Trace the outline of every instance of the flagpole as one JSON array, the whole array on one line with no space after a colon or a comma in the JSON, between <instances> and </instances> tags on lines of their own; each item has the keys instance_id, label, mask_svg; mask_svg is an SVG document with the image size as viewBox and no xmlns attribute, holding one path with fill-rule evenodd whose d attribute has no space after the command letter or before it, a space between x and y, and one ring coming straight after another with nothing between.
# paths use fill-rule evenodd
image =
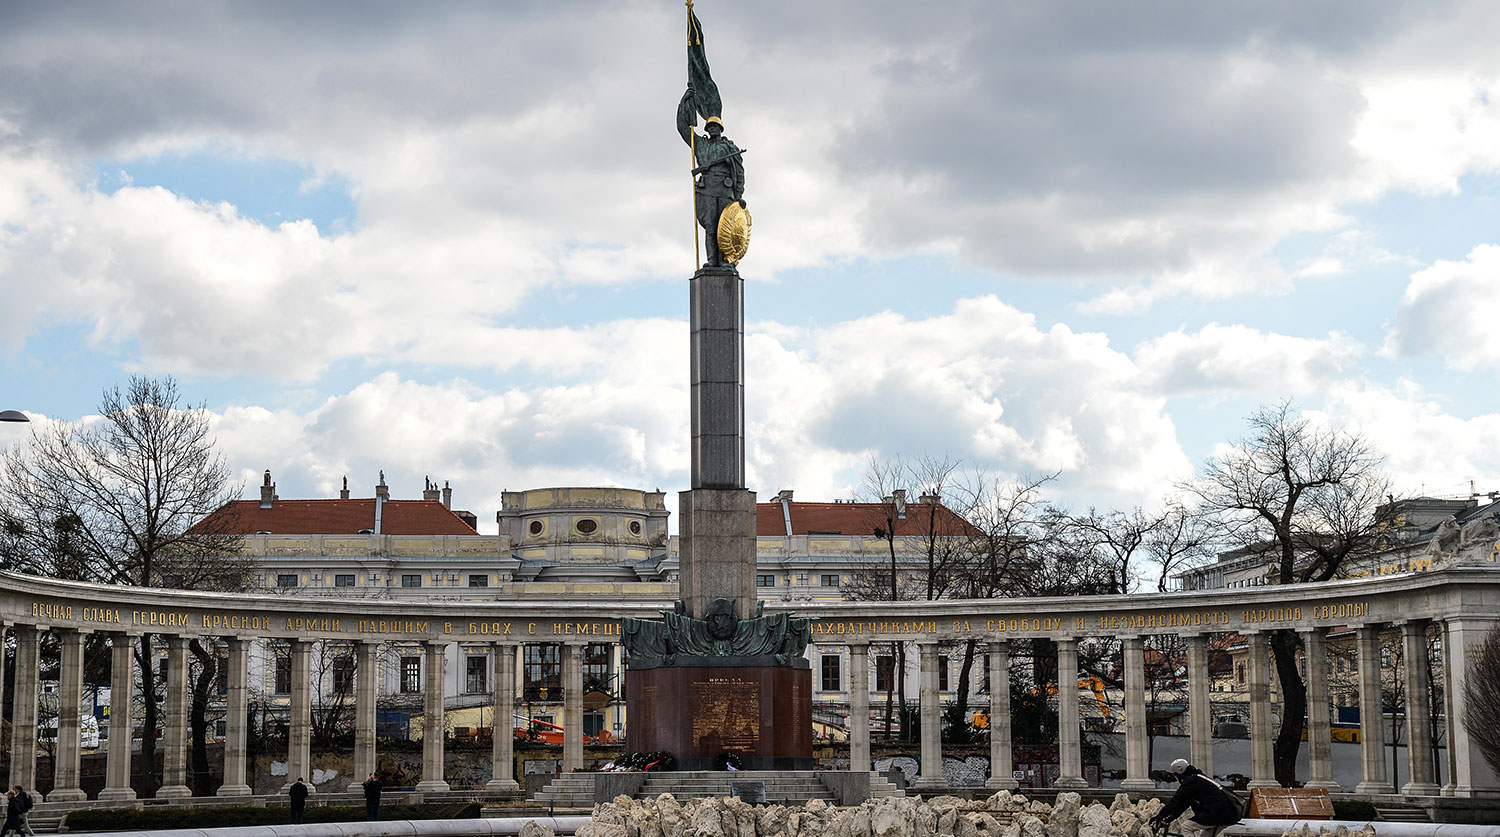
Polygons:
<instances>
[{"instance_id":1,"label":"flagpole","mask_svg":"<svg viewBox=\"0 0 1500 837\"><path fill-rule=\"evenodd\" d=\"M695 274L701 267L700 245L698 235L698 224L696 216L696 186L692 170L697 165L695 145L696 135L696 120L697 114L695 101L692 115L692 122L689 127L690 141L690 165L691 205L693 212L693 221L692 225L695 253ZM685 4L688 11L689 37L687 46L692 47L693 0L686 0Z\"/></svg>"}]
</instances>

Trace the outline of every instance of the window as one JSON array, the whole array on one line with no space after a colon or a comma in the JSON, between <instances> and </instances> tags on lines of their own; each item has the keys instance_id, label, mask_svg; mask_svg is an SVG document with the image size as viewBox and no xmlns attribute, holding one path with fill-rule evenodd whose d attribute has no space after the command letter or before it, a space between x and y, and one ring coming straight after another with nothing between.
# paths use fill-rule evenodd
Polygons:
<instances>
[{"instance_id":1,"label":"window","mask_svg":"<svg viewBox=\"0 0 1500 837\"><path fill-rule=\"evenodd\" d=\"M1245 664L1241 663L1236 665L1236 678L1238 684L1245 684Z\"/></svg>"},{"instance_id":2,"label":"window","mask_svg":"<svg viewBox=\"0 0 1500 837\"><path fill-rule=\"evenodd\" d=\"M215 722L215 735L221 738L225 737L227 733L227 725L226 720L220 719Z\"/></svg>"},{"instance_id":3,"label":"window","mask_svg":"<svg viewBox=\"0 0 1500 837\"><path fill-rule=\"evenodd\" d=\"M468 576L468 586L471 588L488 588L489 578L487 574L472 574Z\"/></svg>"},{"instance_id":4,"label":"window","mask_svg":"<svg viewBox=\"0 0 1500 837\"><path fill-rule=\"evenodd\" d=\"M613 644L596 643L585 646L582 651L582 678L585 692L593 690L609 691L613 648Z\"/></svg>"},{"instance_id":5,"label":"window","mask_svg":"<svg viewBox=\"0 0 1500 837\"><path fill-rule=\"evenodd\" d=\"M345 650L333 658L331 666L334 694L347 695L353 691L355 667L355 658L349 651Z\"/></svg>"},{"instance_id":6,"label":"window","mask_svg":"<svg viewBox=\"0 0 1500 837\"><path fill-rule=\"evenodd\" d=\"M821 690L826 691L839 691L841 687L841 661L839 656L830 654L821 656Z\"/></svg>"},{"instance_id":7,"label":"window","mask_svg":"<svg viewBox=\"0 0 1500 837\"><path fill-rule=\"evenodd\" d=\"M1394 665L1394 656L1393 649L1388 646L1380 646L1380 665L1384 667L1390 667Z\"/></svg>"},{"instance_id":8,"label":"window","mask_svg":"<svg viewBox=\"0 0 1500 837\"><path fill-rule=\"evenodd\" d=\"M944 655L938 655L937 661L938 687L940 691L946 691L950 690L950 660Z\"/></svg>"},{"instance_id":9,"label":"window","mask_svg":"<svg viewBox=\"0 0 1500 837\"><path fill-rule=\"evenodd\" d=\"M824 574L820 576L820 585L826 587L835 587L839 586L840 580L839 576L836 574Z\"/></svg>"},{"instance_id":10,"label":"window","mask_svg":"<svg viewBox=\"0 0 1500 837\"><path fill-rule=\"evenodd\" d=\"M401 674L400 689L401 693L417 693L421 691L421 658L417 656L410 656L400 658L400 670Z\"/></svg>"},{"instance_id":11,"label":"window","mask_svg":"<svg viewBox=\"0 0 1500 837\"><path fill-rule=\"evenodd\" d=\"M335 587L354 587L356 583L355 581L356 577L354 574L335 574Z\"/></svg>"},{"instance_id":12,"label":"window","mask_svg":"<svg viewBox=\"0 0 1500 837\"><path fill-rule=\"evenodd\" d=\"M298 576L295 574L278 574L276 577L276 586L283 588L290 588L298 586Z\"/></svg>"},{"instance_id":13,"label":"window","mask_svg":"<svg viewBox=\"0 0 1500 837\"><path fill-rule=\"evenodd\" d=\"M485 693L488 689L488 656L472 655L466 658L465 692L472 694Z\"/></svg>"},{"instance_id":14,"label":"window","mask_svg":"<svg viewBox=\"0 0 1500 837\"><path fill-rule=\"evenodd\" d=\"M629 524L629 530L632 535L640 536L642 530L642 524L638 521L631 521Z\"/></svg>"},{"instance_id":15,"label":"window","mask_svg":"<svg viewBox=\"0 0 1500 837\"><path fill-rule=\"evenodd\" d=\"M756 577L756 587L775 587L775 576L768 574L758 574Z\"/></svg>"},{"instance_id":16,"label":"window","mask_svg":"<svg viewBox=\"0 0 1500 837\"><path fill-rule=\"evenodd\" d=\"M557 644L526 644L523 653L523 696L529 700L557 700L561 698L561 646Z\"/></svg>"},{"instance_id":17,"label":"window","mask_svg":"<svg viewBox=\"0 0 1500 837\"><path fill-rule=\"evenodd\" d=\"M401 577L401 586L404 588L420 588L422 585L422 580L420 574L403 574Z\"/></svg>"},{"instance_id":18,"label":"window","mask_svg":"<svg viewBox=\"0 0 1500 837\"><path fill-rule=\"evenodd\" d=\"M575 525L576 529L580 534L589 535L597 531L598 527L597 521L588 518L584 518L577 521Z\"/></svg>"},{"instance_id":19,"label":"window","mask_svg":"<svg viewBox=\"0 0 1500 837\"><path fill-rule=\"evenodd\" d=\"M534 520L529 523L528 529L530 536L539 536L545 531L545 524L539 520Z\"/></svg>"},{"instance_id":20,"label":"window","mask_svg":"<svg viewBox=\"0 0 1500 837\"><path fill-rule=\"evenodd\" d=\"M275 648L274 693L278 695L291 694L291 662L290 649L284 646Z\"/></svg>"},{"instance_id":21,"label":"window","mask_svg":"<svg viewBox=\"0 0 1500 837\"><path fill-rule=\"evenodd\" d=\"M877 692L885 692L894 690L894 657L885 655L876 657L876 673L875 684Z\"/></svg>"}]
</instances>

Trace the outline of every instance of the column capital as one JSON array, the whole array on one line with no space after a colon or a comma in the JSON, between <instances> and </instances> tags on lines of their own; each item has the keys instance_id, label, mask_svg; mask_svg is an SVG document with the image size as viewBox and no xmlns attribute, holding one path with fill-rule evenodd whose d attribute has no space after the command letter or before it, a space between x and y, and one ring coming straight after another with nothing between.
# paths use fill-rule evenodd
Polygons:
<instances>
[{"instance_id":1,"label":"column capital","mask_svg":"<svg viewBox=\"0 0 1500 837\"><path fill-rule=\"evenodd\" d=\"M1010 640L1008 639L993 639L986 642L987 650L991 652L997 651L1008 652L1010 649Z\"/></svg>"}]
</instances>

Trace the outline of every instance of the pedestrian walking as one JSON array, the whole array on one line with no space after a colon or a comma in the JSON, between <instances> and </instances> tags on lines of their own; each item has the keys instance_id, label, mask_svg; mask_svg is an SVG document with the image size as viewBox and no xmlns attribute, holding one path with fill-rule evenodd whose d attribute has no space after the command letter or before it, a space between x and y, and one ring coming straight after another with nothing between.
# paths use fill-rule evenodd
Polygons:
<instances>
[{"instance_id":1,"label":"pedestrian walking","mask_svg":"<svg viewBox=\"0 0 1500 837\"><path fill-rule=\"evenodd\" d=\"M290 786L289 791L292 824L302 824L304 815L306 800L309 794L309 788L304 782L304 777L298 777L295 783Z\"/></svg>"},{"instance_id":2,"label":"pedestrian walking","mask_svg":"<svg viewBox=\"0 0 1500 837\"><path fill-rule=\"evenodd\" d=\"M367 821L378 821L379 813L382 783L373 771L362 785L364 791L367 813Z\"/></svg>"}]
</instances>

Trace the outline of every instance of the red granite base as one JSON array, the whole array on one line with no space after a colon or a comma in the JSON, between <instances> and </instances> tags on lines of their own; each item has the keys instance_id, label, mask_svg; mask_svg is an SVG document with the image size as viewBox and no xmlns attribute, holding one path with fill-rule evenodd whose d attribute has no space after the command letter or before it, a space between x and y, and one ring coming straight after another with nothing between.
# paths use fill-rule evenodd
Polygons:
<instances>
[{"instance_id":1,"label":"red granite base","mask_svg":"<svg viewBox=\"0 0 1500 837\"><path fill-rule=\"evenodd\" d=\"M715 758L726 751L739 755L742 770L804 770L812 768L811 668L804 659L793 660L794 666L777 665L772 657L677 657L674 665L630 663L626 674L627 748L637 752L668 751L677 759L676 770L702 770L715 768Z\"/></svg>"}]
</instances>

